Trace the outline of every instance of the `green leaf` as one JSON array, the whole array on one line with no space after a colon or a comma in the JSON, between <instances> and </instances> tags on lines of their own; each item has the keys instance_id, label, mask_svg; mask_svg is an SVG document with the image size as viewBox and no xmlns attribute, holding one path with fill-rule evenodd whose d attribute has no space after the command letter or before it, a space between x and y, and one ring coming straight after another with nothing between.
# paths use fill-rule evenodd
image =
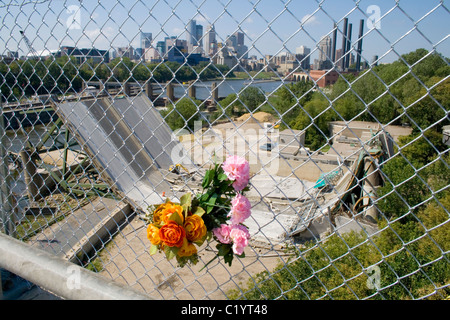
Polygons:
<instances>
[{"instance_id":1,"label":"green leaf","mask_svg":"<svg viewBox=\"0 0 450 320\"><path fill-rule=\"evenodd\" d=\"M219 194L215 193L213 194L212 194L208 202L209 205L215 205L216 201L217 201L218 195Z\"/></svg>"},{"instance_id":2,"label":"green leaf","mask_svg":"<svg viewBox=\"0 0 450 320\"><path fill-rule=\"evenodd\" d=\"M178 225L183 225L183 221L179 214L175 212L175 213L172 214L169 218L169 220L175 221Z\"/></svg>"},{"instance_id":3,"label":"green leaf","mask_svg":"<svg viewBox=\"0 0 450 320\"><path fill-rule=\"evenodd\" d=\"M227 175L223 173L221 173L220 175L219 173L218 180L220 181L224 181L228 179Z\"/></svg>"},{"instance_id":4,"label":"green leaf","mask_svg":"<svg viewBox=\"0 0 450 320\"><path fill-rule=\"evenodd\" d=\"M215 174L215 170L211 170L213 169L206 171L204 179L202 183L202 187L205 189L208 188L211 183L214 179Z\"/></svg>"},{"instance_id":5,"label":"green leaf","mask_svg":"<svg viewBox=\"0 0 450 320\"><path fill-rule=\"evenodd\" d=\"M190 209L189 205L185 204L183 206L182 204L184 218L186 218L188 216Z\"/></svg>"},{"instance_id":6,"label":"green leaf","mask_svg":"<svg viewBox=\"0 0 450 320\"><path fill-rule=\"evenodd\" d=\"M150 255L153 255L157 253L159 249L160 248L156 245L152 244L149 251Z\"/></svg>"},{"instance_id":7,"label":"green leaf","mask_svg":"<svg viewBox=\"0 0 450 320\"><path fill-rule=\"evenodd\" d=\"M205 234L204 237L201 237L203 238L194 242L196 245L200 247L201 246L202 246L207 237L207 234Z\"/></svg>"},{"instance_id":8,"label":"green leaf","mask_svg":"<svg viewBox=\"0 0 450 320\"><path fill-rule=\"evenodd\" d=\"M177 256L177 254L179 250L179 248L175 247L171 247L165 246L164 251L167 259L170 260Z\"/></svg>"},{"instance_id":9,"label":"green leaf","mask_svg":"<svg viewBox=\"0 0 450 320\"><path fill-rule=\"evenodd\" d=\"M215 205L218 198L218 194L217 193L213 193L215 194L212 194L207 203L207 214L208 214L213 210Z\"/></svg>"},{"instance_id":10,"label":"green leaf","mask_svg":"<svg viewBox=\"0 0 450 320\"><path fill-rule=\"evenodd\" d=\"M226 257L225 256L230 253L231 249L231 245L227 244L219 244L215 247L218 249L218 255Z\"/></svg>"},{"instance_id":11,"label":"green leaf","mask_svg":"<svg viewBox=\"0 0 450 320\"><path fill-rule=\"evenodd\" d=\"M180 199L180 205L182 206L187 205L189 207L191 205L192 201L192 197L191 193L187 193L183 195Z\"/></svg>"},{"instance_id":12,"label":"green leaf","mask_svg":"<svg viewBox=\"0 0 450 320\"><path fill-rule=\"evenodd\" d=\"M194 208L192 213L195 215L197 215L201 217L205 212L206 211L202 208L200 207L196 207Z\"/></svg>"}]
</instances>

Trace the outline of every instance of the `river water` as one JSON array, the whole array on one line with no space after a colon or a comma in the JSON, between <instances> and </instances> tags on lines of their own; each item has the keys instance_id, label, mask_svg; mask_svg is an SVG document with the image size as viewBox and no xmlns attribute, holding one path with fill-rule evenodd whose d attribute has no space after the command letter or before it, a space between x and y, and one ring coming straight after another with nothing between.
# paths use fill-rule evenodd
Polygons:
<instances>
[{"instance_id":1,"label":"river water","mask_svg":"<svg viewBox=\"0 0 450 320\"><path fill-rule=\"evenodd\" d=\"M218 92L219 98L224 98L233 93L237 94L244 88L248 86L251 87L256 87L260 88L263 92L267 94L271 93L275 91L284 85L290 83L289 81L284 82L279 80L256 80L252 82L248 80L243 80L238 80L212 81L199 81L195 84L196 90L196 98L200 100L205 100L211 98L211 85L215 82L218 87ZM181 85L175 85L174 92L175 98L181 98L188 95L188 91L189 85L185 84Z\"/></svg>"}]
</instances>

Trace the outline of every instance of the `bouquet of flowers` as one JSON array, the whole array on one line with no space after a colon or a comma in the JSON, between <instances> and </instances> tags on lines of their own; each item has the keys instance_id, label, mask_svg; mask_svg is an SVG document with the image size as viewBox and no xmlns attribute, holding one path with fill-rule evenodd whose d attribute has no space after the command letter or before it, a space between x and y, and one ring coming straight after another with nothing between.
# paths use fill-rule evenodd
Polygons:
<instances>
[{"instance_id":1,"label":"bouquet of flowers","mask_svg":"<svg viewBox=\"0 0 450 320\"><path fill-rule=\"evenodd\" d=\"M243 195L248 189L250 165L244 158L237 156L229 156L222 165L216 164L214 168L206 171L202 184L203 192L195 195L188 193L182 196L179 203L174 203L168 200L164 203L150 208L150 223L147 228L147 237L151 243L150 254L154 254L160 251L165 253L167 259L176 258L179 265L183 266L187 263L197 264L198 260L197 249L207 240L215 239L218 243L216 247L218 251L216 257L205 265L206 266L217 257L223 256L225 262L231 266L234 255L244 257L244 250L250 238L250 234L247 227L243 224L251 214L251 205L249 200Z\"/></svg>"}]
</instances>

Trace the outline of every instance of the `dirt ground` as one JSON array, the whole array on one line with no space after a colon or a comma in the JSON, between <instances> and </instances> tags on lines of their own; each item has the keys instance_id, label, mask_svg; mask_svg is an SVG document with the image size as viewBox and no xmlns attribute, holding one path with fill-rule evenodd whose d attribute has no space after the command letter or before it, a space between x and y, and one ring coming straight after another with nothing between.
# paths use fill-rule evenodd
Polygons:
<instances>
[{"instance_id":1,"label":"dirt ground","mask_svg":"<svg viewBox=\"0 0 450 320\"><path fill-rule=\"evenodd\" d=\"M107 251L102 254L105 265L101 274L142 291L157 299L179 299L183 300L200 299L212 299L217 300L226 299L231 290L239 290L239 286L246 285L248 280L254 278L256 274L265 271L271 271L281 262L289 257L283 251L252 246L247 247L245 252L246 257L242 259L235 257L230 268L221 258L214 260L208 267L201 271L205 264L215 257L215 244L203 245L199 251L200 262L194 266L177 267L175 258L169 262L161 252L151 257L149 253L150 243L146 237L146 230L144 221L135 217L114 239L114 244L107 247Z\"/></svg>"},{"instance_id":2,"label":"dirt ground","mask_svg":"<svg viewBox=\"0 0 450 320\"><path fill-rule=\"evenodd\" d=\"M246 257L242 259L235 258L231 267L224 263L221 258L211 263L206 269L202 270L203 266L215 256L215 244L205 245L199 249L200 262L196 265L178 268L175 259L169 262L161 252L151 257L149 253L150 244L146 237L146 230L144 221L136 217L132 222L125 227L114 239L114 245L108 246L106 257L106 263L102 272L105 276L127 284L158 299L226 299L231 290L237 290L241 287L247 287L248 280L252 281L258 273L265 271L272 272L280 263L284 263L289 257L282 248L265 248L261 246L250 245L245 251ZM337 166L309 161L282 160L277 162L275 169L267 172L258 164L251 164L251 173L269 174L300 179L315 182L322 173L331 172Z\"/></svg>"},{"instance_id":3,"label":"dirt ground","mask_svg":"<svg viewBox=\"0 0 450 320\"><path fill-rule=\"evenodd\" d=\"M215 255L215 243L205 245L199 249L200 262L196 265L178 268L175 259L169 262L161 252L151 257L149 253L150 244L146 236L145 222L136 216L114 239L113 245L109 245L102 258L105 262L104 269L101 274L141 290L158 299L226 299L232 290L237 290L241 287L246 287L249 280L252 281L258 273L265 271L271 271L289 258L282 248L269 248L265 245L251 244L245 251L246 257L242 259L235 257L231 267L224 263L221 258L215 260L205 269L201 270ZM302 180L316 181L320 173L330 171L336 166L304 162L289 161L280 166L278 174L282 176L295 176ZM260 168L252 167L252 171L256 171Z\"/></svg>"},{"instance_id":4,"label":"dirt ground","mask_svg":"<svg viewBox=\"0 0 450 320\"><path fill-rule=\"evenodd\" d=\"M247 287L248 281L252 281L258 273L265 271L272 272L280 263L284 263L289 257L282 248L267 247L251 244L245 251L246 257L242 259L235 257L231 267L224 263L222 258L216 259L205 269L201 270L215 255L215 244L204 245L199 251L200 260L197 265L178 268L175 260L167 261L164 254L158 253L151 257L149 253L150 243L146 237L146 230L144 221L135 217L114 239L114 244L107 247L107 252L103 254L105 262L104 269L101 274L145 292L156 299L226 299L232 290L240 290L240 287ZM332 165L307 161L280 160L268 171L258 163L251 163L251 174L269 174L284 177L292 177L313 182L317 180L322 173L330 172L335 169L336 165ZM203 162L205 144L201 147L193 145L186 150L191 150L192 155L200 155L198 164ZM216 126L216 129L222 130L225 137L226 132L236 128L229 128L230 124ZM212 155L215 143L208 142L212 148L206 156ZM247 129L258 124L253 123L248 125ZM199 148L200 153L195 153L195 148ZM224 142L220 141L219 146Z\"/></svg>"}]
</instances>

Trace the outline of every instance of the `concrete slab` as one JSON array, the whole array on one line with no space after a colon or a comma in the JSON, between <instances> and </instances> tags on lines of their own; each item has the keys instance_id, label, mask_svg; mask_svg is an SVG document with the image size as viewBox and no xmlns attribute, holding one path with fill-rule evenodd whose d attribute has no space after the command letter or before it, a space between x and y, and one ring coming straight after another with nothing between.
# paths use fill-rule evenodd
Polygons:
<instances>
[{"instance_id":1,"label":"concrete slab","mask_svg":"<svg viewBox=\"0 0 450 320\"><path fill-rule=\"evenodd\" d=\"M61 221L51 225L29 240L31 245L66 259L75 263L77 255L81 252L88 253L105 240L105 236L109 236L124 223L124 221L131 211L130 205L124 203L113 199L105 198L97 198L96 200L68 214L66 218Z\"/></svg>"},{"instance_id":2,"label":"concrete slab","mask_svg":"<svg viewBox=\"0 0 450 320\"><path fill-rule=\"evenodd\" d=\"M256 209L252 209L252 217L246 220L245 224L249 229L252 241L267 243L270 245L276 245L285 242L287 236L298 223L299 221L299 216L288 214L275 214L269 210L265 211Z\"/></svg>"},{"instance_id":3,"label":"concrete slab","mask_svg":"<svg viewBox=\"0 0 450 320\"><path fill-rule=\"evenodd\" d=\"M338 216L335 218L336 226L337 230L341 233L346 233L351 232L353 231L358 233L362 231L366 233L370 236L374 234L378 231L377 227L373 225L369 225L369 224L342 216Z\"/></svg>"},{"instance_id":4,"label":"concrete slab","mask_svg":"<svg viewBox=\"0 0 450 320\"><path fill-rule=\"evenodd\" d=\"M306 196L310 197L307 192L313 190L314 183L307 181L303 181L295 177L286 177L263 175L257 175L251 178L252 189L246 194L249 198L253 197L258 198L263 197L282 199L290 199L295 200L300 199Z\"/></svg>"}]
</instances>

